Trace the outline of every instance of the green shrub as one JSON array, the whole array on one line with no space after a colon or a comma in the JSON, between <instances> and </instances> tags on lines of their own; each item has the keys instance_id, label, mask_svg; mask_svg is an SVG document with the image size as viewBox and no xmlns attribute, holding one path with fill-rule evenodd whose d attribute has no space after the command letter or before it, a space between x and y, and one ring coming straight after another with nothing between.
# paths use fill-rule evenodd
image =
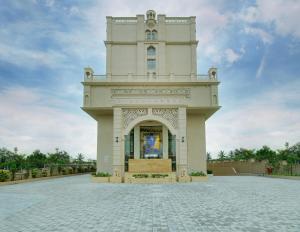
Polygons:
<instances>
[{"instance_id":1,"label":"green shrub","mask_svg":"<svg viewBox=\"0 0 300 232\"><path fill-rule=\"evenodd\" d=\"M7 170L0 170L0 182L3 182L9 179L10 175L10 172Z\"/></svg>"},{"instance_id":2,"label":"green shrub","mask_svg":"<svg viewBox=\"0 0 300 232\"><path fill-rule=\"evenodd\" d=\"M163 178L168 177L168 174L152 174L151 177L154 178Z\"/></svg>"},{"instance_id":3,"label":"green shrub","mask_svg":"<svg viewBox=\"0 0 300 232\"><path fill-rule=\"evenodd\" d=\"M213 174L213 171L211 170L207 170L207 174Z\"/></svg>"},{"instance_id":4,"label":"green shrub","mask_svg":"<svg viewBox=\"0 0 300 232\"><path fill-rule=\"evenodd\" d=\"M136 178L147 178L150 176L147 174L133 174L133 177Z\"/></svg>"},{"instance_id":5,"label":"green shrub","mask_svg":"<svg viewBox=\"0 0 300 232\"><path fill-rule=\"evenodd\" d=\"M38 176L39 170L36 168L35 168L31 170L32 176L32 178L36 178Z\"/></svg>"},{"instance_id":6,"label":"green shrub","mask_svg":"<svg viewBox=\"0 0 300 232\"><path fill-rule=\"evenodd\" d=\"M199 172L192 172L191 171L190 176L206 176L206 174L201 171Z\"/></svg>"},{"instance_id":7,"label":"green shrub","mask_svg":"<svg viewBox=\"0 0 300 232\"><path fill-rule=\"evenodd\" d=\"M100 177L110 177L111 175L109 173L105 172L99 172L97 173L93 176Z\"/></svg>"}]
</instances>

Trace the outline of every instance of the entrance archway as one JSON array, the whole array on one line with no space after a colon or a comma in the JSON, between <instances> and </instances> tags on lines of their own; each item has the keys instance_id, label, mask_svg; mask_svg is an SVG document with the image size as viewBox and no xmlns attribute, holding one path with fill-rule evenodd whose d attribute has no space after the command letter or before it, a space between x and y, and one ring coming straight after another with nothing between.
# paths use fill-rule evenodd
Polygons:
<instances>
[{"instance_id":1,"label":"entrance archway","mask_svg":"<svg viewBox=\"0 0 300 232\"><path fill-rule=\"evenodd\" d=\"M177 153L176 150L177 144L176 136L177 132L167 120L163 120L157 117L149 117L145 116L135 120L129 124L127 128L124 131L124 153L125 171L128 171L129 160L139 159L138 160L148 159L155 159L170 160L171 170L176 172L176 157Z\"/></svg>"}]
</instances>

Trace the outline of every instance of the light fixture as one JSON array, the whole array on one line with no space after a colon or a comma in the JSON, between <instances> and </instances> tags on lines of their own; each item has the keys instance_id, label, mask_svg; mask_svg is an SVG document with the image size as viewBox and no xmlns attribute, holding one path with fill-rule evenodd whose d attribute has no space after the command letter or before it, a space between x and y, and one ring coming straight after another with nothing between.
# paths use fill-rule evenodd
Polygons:
<instances>
[{"instance_id":1,"label":"light fixture","mask_svg":"<svg viewBox=\"0 0 300 232\"><path fill-rule=\"evenodd\" d=\"M119 137L115 137L115 142L118 143L119 141Z\"/></svg>"},{"instance_id":2,"label":"light fixture","mask_svg":"<svg viewBox=\"0 0 300 232\"><path fill-rule=\"evenodd\" d=\"M182 143L184 143L184 137L182 137L181 140Z\"/></svg>"}]
</instances>

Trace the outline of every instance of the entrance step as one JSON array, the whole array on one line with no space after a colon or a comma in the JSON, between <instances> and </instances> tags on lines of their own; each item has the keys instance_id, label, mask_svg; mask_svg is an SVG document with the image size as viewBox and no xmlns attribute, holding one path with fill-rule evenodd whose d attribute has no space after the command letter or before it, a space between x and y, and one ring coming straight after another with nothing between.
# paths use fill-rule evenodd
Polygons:
<instances>
[{"instance_id":1,"label":"entrance step","mask_svg":"<svg viewBox=\"0 0 300 232\"><path fill-rule=\"evenodd\" d=\"M176 173L174 172L170 172L172 173L125 173L124 182L127 183L134 183L141 184L145 183L150 184L159 184L172 183L176 183Z\"/></svg>"}]
</instances>

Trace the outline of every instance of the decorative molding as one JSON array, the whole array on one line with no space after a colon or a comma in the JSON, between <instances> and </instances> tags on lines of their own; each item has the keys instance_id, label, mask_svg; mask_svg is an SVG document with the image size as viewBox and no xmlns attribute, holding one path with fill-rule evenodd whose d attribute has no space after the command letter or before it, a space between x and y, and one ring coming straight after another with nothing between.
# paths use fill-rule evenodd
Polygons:
<instances>
[{"instance_id":1,"label":"decorative molding","mask_svg":"<svg viewBox=\"0 0 300 232\"><path fill-rule=\"evenodd\" d=\"M153 108L152 110L152 114L158 116L159 116L169 121L171 124L175 129L177 128L178 120L178 109L176 108Z\"/></svg>"},{"instance_id":2,"label":"decorative molding","mask_svg":"<svg viewBox=\"0 0 300 232\"><path fill-rule=\"evenodd\" d=\"M167 96L182 96L186 98L190 98L191 93L191 89L189 88L149 88L145 89L133 88L124 88L122 89L111 89L111 90L112 97L131 96L141 95L154 96L158 96L162 95Z\"/></svg>"},{"instance_id":3,"label":"decorative molding","mask_svg":"<svg viewBox=\"0 0 300 232\"><path fill-rule=\"evenodd\" d=\"M139 117L144 116L148 114L148 109L144 108L130 108L128 109L122 109L123 123L123 127L125 128L134 120Z\"/></svg>"}]
</instances>

